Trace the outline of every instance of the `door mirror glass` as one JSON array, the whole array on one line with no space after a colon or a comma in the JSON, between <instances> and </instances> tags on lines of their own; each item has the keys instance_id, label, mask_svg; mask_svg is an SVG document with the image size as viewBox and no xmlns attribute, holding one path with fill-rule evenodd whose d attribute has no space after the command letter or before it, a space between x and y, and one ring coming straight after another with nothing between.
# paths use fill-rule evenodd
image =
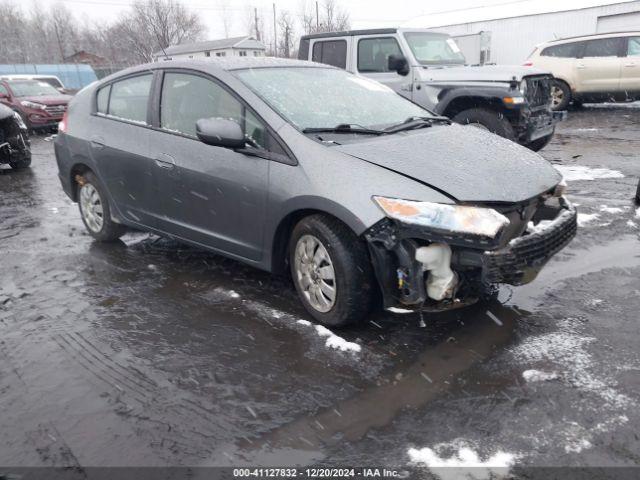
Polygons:
<instances>
[{"instance_id":1,"label":"door mirror glass","mask_svg":"<svg viewBox=\"0 0 640 480\"><path fill-rule=\"evenodd\" d=\"M388 71L394 71L403 76L408 75L410 70L406 58L402 55L397 54L393 54L388 57Z\"/></svg>"},{"instance_id":2,"label":"door mirror glass","mask_svg":"<svg viewBox=\"0 0 640 480\"><path fill-rule=\"evenodd\" d=\"M245 136L240 125L231 120L220 118L207 118L196 121L196 134L199 140L206 144L219 147L235 149L244 147L246 143Z\"/></svg>"}]
</instances>

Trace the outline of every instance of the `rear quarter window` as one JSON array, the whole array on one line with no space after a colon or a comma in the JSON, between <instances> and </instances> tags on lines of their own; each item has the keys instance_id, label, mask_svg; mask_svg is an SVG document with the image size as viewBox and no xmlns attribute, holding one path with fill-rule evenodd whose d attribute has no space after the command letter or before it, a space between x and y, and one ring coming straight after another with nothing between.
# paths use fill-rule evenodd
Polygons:
<instances>
[{"instance_id":1,"label":"rear quarter window","mask_svg":"<svg viewBox=\"0 0 640 480\"><path fill-rule=\"evenodd\" d=\"M576 58L578 53L579 48L579 43L569 43L547 47L543 49L540 55L542 56L562 58Z\"/></svg>"},{"instance_id":2,"label":"rear quarter window","mask_svg":"<svg viewBox=\"0 0 640 480\"><path fill-rule=\"evenodd\" d=\"M97 112L103 114L107 114L108 110L108 106L109 96L111 88L111 85L108 85L98 90L96 104L96 108Z\"/></svg>"},{"instance_id":3,"label":"rear quarter window","mask_svg":"<svg viewBox=\"0 0 640 480\"><path fill-rule=\"evenodd\" d=\"M346 64L347 44L346 40L332 40L328 41L323 41L315 42L313 47L312 58L313 61L330 65L344 69L346 68Z\"/></svg>"}]
</instances>

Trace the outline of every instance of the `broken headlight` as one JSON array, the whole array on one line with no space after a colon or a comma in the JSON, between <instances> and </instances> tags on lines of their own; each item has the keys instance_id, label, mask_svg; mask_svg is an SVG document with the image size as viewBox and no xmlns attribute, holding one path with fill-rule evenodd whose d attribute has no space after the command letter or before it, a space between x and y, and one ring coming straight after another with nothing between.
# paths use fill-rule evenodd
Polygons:
<instances>
[{"instance_id":1,"label":"broken headlight","mask_svg":"<svg viewBox=\"0 0 640 480\"><path fill-rule=\"evenodd\" d=\"M490 208L444 204L416 201L374 196L374 200L387 216L401 222L454 233L477 235L494 239L509 222L507 218L495 210Z\"/></svg>"}]
</instances>

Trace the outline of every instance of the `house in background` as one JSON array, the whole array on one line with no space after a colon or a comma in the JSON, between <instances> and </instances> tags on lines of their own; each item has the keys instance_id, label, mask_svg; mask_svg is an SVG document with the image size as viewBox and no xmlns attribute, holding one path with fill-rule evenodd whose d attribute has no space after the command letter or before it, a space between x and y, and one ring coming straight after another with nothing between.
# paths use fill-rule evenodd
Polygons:
<instances>
[{"instance_id":1,"label":"house in background","mask_svg":"<svg viewBox=\"0 0 640 480\"><path fill-rule=\"evenodd\" d=\"M154 61L159 61L177 59L185 59L206 58L210 57L247 56L256 57L265 55L266 47L262 42L251 36L238 37L207 41L176 45L168 47L164 51L154 52L153 57Z\"/></svg>"}]
</instances>

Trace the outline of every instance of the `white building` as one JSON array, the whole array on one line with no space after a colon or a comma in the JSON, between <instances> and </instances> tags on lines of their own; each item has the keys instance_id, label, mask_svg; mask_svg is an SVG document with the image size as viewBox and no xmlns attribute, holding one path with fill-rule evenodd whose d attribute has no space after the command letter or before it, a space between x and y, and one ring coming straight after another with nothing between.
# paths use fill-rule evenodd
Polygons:
<instances>
[{"instance_id":1,"label":"white building","mask_svg":"<svg viewBox=\"0 0 640 480\"><path fill-rule=\"evenodd\" d=\"M241 56L265 56L266 46L260 41L251 36L238 37L176 45L168 47L164 51L154 52L153 57L154 61L216 57Z\"/></svg>"},{"instance_id":2,"label":"white building","mask_svg":"<svg viewBox=\"0 0 640 480\"><path fill-rule=\"evenodd\" d=\"M624 1L598 0L590 1L595 5L577 9L571 9L563 5L562 1L538 0L529 3L514 2L488 7L481 7L446 13L421 16L406 23L402 27L424 28L447 33L455 37L464 37L457 40L470 63L476 63L479 55L476 51L478 42L472 38L483 32L482 40L489 43L485 62L504 64L522 64L537 44L554 39L598 33L618 31L640 31L640 0ZM469 45L472 51L465 51L465 44Z\"/></svg>"}]
</instances>

